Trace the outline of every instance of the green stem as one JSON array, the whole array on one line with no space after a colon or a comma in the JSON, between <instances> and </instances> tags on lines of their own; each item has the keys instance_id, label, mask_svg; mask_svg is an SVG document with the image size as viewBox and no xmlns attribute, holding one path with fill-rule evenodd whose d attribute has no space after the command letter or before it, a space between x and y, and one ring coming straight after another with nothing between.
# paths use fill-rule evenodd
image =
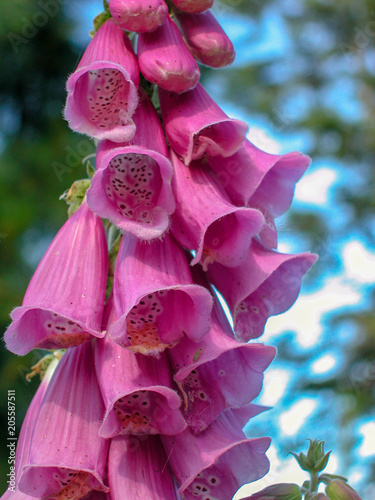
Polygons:
<instances>
[{"instance_id":1,"label":"green stem","mask_svg":"<svg viewBox=\"0 0 375 500\"><path fill-rule=\"evenodd\" d=\"M315 493L317 493L318 487L320 482L318 473L314 472L310 472L311 479L310 480L310 486L309 491L306 496L306 500L310 500Z\"/></svg>"}]
</instances>

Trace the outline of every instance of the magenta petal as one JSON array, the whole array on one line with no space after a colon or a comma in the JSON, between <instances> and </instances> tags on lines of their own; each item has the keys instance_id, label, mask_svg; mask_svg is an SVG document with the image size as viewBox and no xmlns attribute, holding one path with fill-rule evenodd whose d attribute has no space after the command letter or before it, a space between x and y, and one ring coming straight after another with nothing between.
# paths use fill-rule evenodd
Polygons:
<instances>
[{"instance_id":1,"label":"magenta petal","mask_svg":"<svg viewBox=\"0 0 375 500\"><path fill-rule=\"evenodd\" d=\"M310 164L310 158L297 152L281 155L273 155L260 150L249 141L245 140L241 148L232 156L228 158L216 158L209 161L210 166L216 174L222 185L234 203L240 205L260 207L275 217L284 213L290 206L294 192L295 185Z\"/></svg>"},{"instance_id":2,"label":"magenta petal","mask_svg":"<svg viewBox=\"0 0 375 500\"><path fill-rule=\"evenodd\" d=\"M94 215L85 202L68 220L60 230L52 242L37 268L25 294L22 306L15 309L11 315L13 321L5 334L5 339L8 349L22 356L34 348L54 349L70 347L82 343L93 336L102 337L101 326L104 305L108 263L107 241L102 221Z\"/></svg>"},{"instance_id":3,"label":"magenta petal","mask_svg":"<svg viewBox=\"0 0 375 500\"><path fill-rule=\"evenodd\" d=\"M82 497L93 489L107 493L108 489L103 482L107 458L108 441L99 437L98 432L104 411L104 407L95 373L93 343L88 342L68 351L61 360L49 384L42 401L31 439L29 458L19 482L19 489L25 493L40 498L56 498L69 500Z\"/></svg>"},{"instance_id":4,"label":"magenta petal","mask_svg":"<svg viewBox=\"0 0 375 500\"><path fill-rule=\"evenodd\" d=\"M97 343L96 356L96 371L106 410L103 422L99 432L101 436L107 438L122 434L175 434L181 432L186 428L186 424L179 409L181 405L181 401L178 395L171 387L172 383L168 361L165 357L158 359L136 354L117 345L108 336Z\"/></svg>"},{"instance_id":5,"label":"magenta petal","mask_svg":"<svg viewBox=\"0 0 375 500\"><path fill-rule=\"evenodd\" d=\"M232 43L215 18L211 11L207 11L199 14L192 14L181 12L176 13L177 19L190 50L196 59L207 66L218 68L226 66L232 63L235 57L235 51Z\"/></svg>"},{"instance_id":6,"label":"magenta petal","mask_svg":"<svg viewBox=\"0 0 375 500\"><path fill-rule=\"evenodd\" d=\"M183 250L168 233L162 241L142 242L129 235L124 235L116 262L114 282L114 303L118 321L109 329L109 333L115 342L136 352L156 355L161 351L178 343L184 334L197 341L209 331L212 302L211 294L204 288L193 283Z\"/></svg>"},{"instance_id":7,"label":"magenta petal","mask_svg":"<svg viewBox=\"0 0 375 500\"><path fill-rule=\"evenodd\" d=\"M87 192L87 201L91 209L102 218L107 218L120 228L142 239L149 240L156 237L160 237L167 229L169 225L169 217L175 208L175 203L170 182L172 174L172 167L170 162L167 158L167 150L161 125L155 110L150 100L142 94L142 100L134 116L134 121L137 127L136 135L131 142L122 145L106 141L99 143L97 154L97 171L92 180L91 185ZM149 134L150 129L154 132Z\"/></svg>"},{"instance_id":8,"label":"magenta petal","mask_svg":"<svg viewBox=\"0 0 375 500\"><path fill-rule=\"evenodd\" d=\"M124 142L129 140L134 136L135 128L132 117L138 103L137 89L139 84L139 71L137 61L130 40L113 19L109 19L101 26L88 46L77 68L67 81L67 89L68 93L65 111L65 119L69 121L69 125L73 130L83 133L101 140L108 139L115 142Z\"/></svg>"},{"instance_id":9,"label":"magenta petal","mask_svg":"<svg viewBox=\"0 0 375 500\"><path fill-rule=\"evenodd\" d=\"M198 83L200 75L199 68L194 58L187 47L178 29L168 15L163 25L151 33L139 34L137 49L138 61L140 69L145 78L151 82L158 85L162 88L174 92L184 92L191 89Z\"/></svg>"},{"instance_id":10,"label":"magenta petal","mask_svg":"<svg viewBox=\"0 0 375 500\"><path fill-rule=\"evenodd\" d=\"M196 435L189 429L175 436L162 436L162 441L172 470L181 485L179 492L187 500L213 498L219 500L227 500L233 497L238 488L245 483L254 481L264 476L269 468L269 462L265 454L270 444L270 438L247 439L239 426L237 418L229 410L220 415L218 419L206 430Z\"/></svg>"},{"instance_id":11,"label":"magenta petal","mask_svg":"<svg viewBox=\"0 0 375 500\"><path fill-rule=\"evenodd\" d=\"M292 306L300 291L302 277L316 261L317 256L309 253L293 254L281 254L263 247L259 242L253 239L246 261L236 268L228 269L221 265L216 263L209 267L208 276L211 282L216 286L227 302L234 319L236 336L240 340L246 342L250 339L258 337L262 334L268 317L284 312Z\"/></svg>"},{"instance_id":12,"label":"magenta petal","mask_svg":"<svg viewBox=\"0 0 375 500\"><path fill-rule=\"evenodd\" d=\"M244 122L238 120L230 119L211 98L199 83L195 88L182 94L178 94L159 89L159 96L163 121L165 128L166 134L174 151L183 158L187 165L192 161L203 157L222 156L226 157L234 154L240 147L245 137L248 127Z\"/></svg>"},{"instance_id":13,"label":"magenta petal","mask_svg":"<svg viewBox=\"0 0 375 500\"><path fill-rule=\"evenodd\" d=\"M164 0L134 0L130 2L127 0L109 0L109 9L113 17L121 28L128 31L145 32L153 31L164 22L168 14L168 8Z\"/></svg>"},{"instance_id":14,"label":"magenta petal","mask_svg":"<svg viewBox=\"0 0 375 500\"><path fill-rule=\"evenodd\" d=\"M172 0L172 3L181 10L187 12L195 13L199 13L204 11L212 7L213 3L214 0Z\"/></svg>"},{"instance_id":15,"label":"magenta petal","mask_svg":"<svg viewBox=\"0 0 375 500\"><path fill-rule=\"evenodd\" d=\"M195 432L202 431L215 420L220 413L228 408L240 407L247 404L259 394L262 386L264 371L275 356L275 349L261 344L253 344L239 343L231 337L231 329L218 303L215 303L212 318L212 326L210 332L198 344L184 337L179 344L168 352L175 373L174 377L184 397L184 414L188 424Z\"/></svg>"},{"instance_id":16,"label":"magenta petal","mask_svg":"<svg viewBox=\"0 0 375 500\"><path fill-rule=\"evenodd\" d=\"M109 483L112 500L177 500L178 497L175 492L169 468L167 465L168 461L158 436L125 436L112 439L109 453L108 468Z\"/></svg>"},{"instance_id":17,"label":"magenta petal","mask_svg":"<svg viewBox=\"0 0 375 500\"><path fill-rule=\"evenodd\" d=\"M172 182L176 199L176 210L173 216L171 230L176 239L186 248L196 250L196 255L191 264L201 263L206 270L208 264L217 261L228 267L238 266L246 257L251 239L261 228L264 222L264 218L260 211L248 208L238 208L231 204L221 186L196 162L187 167L178 159L177 155L172 152L172 159L175 173Z\"/></svg>"}]
</instances>

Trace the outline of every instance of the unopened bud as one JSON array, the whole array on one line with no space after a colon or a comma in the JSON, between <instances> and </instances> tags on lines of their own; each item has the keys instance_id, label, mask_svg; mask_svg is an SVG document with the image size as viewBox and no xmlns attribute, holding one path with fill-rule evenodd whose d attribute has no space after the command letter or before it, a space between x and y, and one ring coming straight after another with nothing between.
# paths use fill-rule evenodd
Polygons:
<instances>
[{"instance_id":1,"label":"unopened bud","mask_svg":"<svg viewBox=\"0 0 375 500\"><path fill-rule=\"evenodd\" d=\"M290 483L282 483L278 484L272 485L242 500L301 500L302 496L300 488L298 485Z\"/></svg>"},{"instance_id":2,"label":"unopened bud","mask_svg":"<svg viewBox=\"0 0 375 500\"><path fill-rule=\"evenodd\" d=\"M330 500L362 500L355 490L351 488L348 484L342 481L335 479L329 483L325 490Z\"/></svg>"}]
</instances>

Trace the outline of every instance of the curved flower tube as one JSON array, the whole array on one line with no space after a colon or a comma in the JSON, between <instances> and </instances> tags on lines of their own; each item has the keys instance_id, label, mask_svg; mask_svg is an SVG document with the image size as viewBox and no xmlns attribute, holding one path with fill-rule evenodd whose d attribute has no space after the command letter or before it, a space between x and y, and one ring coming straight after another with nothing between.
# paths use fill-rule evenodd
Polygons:
<instances>
[{"instance_id":1,"label":"curved flower tube","mask_svg":"<svg viewBox=\"0 0 375 500\"><path fill-rule=\"evenodd\" d=\"M127 142L134 136L135 126L132 117L138 104L137 90L139 85L139 71L137 61L130 40L113 19L108 19L98 30L88 46L77 68L67 81L67 90L68 94L64 114L66 119L73 130L90 136L100 140L108 139L114 142Z\"/></svg>"},{"instance_id":2,"label":"curved flower tube","mask_svg":"<svg viewBox=\"0 0 375 500\"><path fill-rule=\"evenodd\" d=\"M137 128L135 136L129 143L119 144L108 141L104 141L98 144L96 163L97 171L92 180L91 185L87 192L87 203L96 214L103 218L108 218L121 229L130 233L142 239L149 240L161 236L168 228L170 214L175 210L175 204L171 186L172 166L169 160L163 132L158 116L151 102L145 93L141 92L140 103L133 118Z\"/></svg>"},{"instance_id":3,"label":"curved flower tube","mask_svg":"<svg viewBox=\"0 0 375 500\"><path fill-rule=\"evenodd\" d=\"M101 325L104 306L108 264L107 242L102 220L92 213L84 200L81 206L67 221L55 237L37 268L25 294L22 306L14 309L11 315L13 321L5 333L5 341L9 350L22 356L34 348L54 349L73 347L93 337L102 337Z\"/></svg>"},{"instance_id":4,"label":"curved flower tube","mask_svg":"<svg viewBox=\"0 0 375 500\"><path fill-rule=\"evenodd\" d=\"M241 264L246 258L252 237L256 235L263 225L264 219L260 211L249 208L235 207L230 201L218 182L197 162L192 163L188 168L181 162L176 154L172 152L171 156L175 174L172 181L173 190L176 198L176 210L172 218L171 231L180 244L191 250L196 250L196 255L190 265L200 262L206 271L209 263L218 262L229 267L235 267Z\"/></svg>"},{"instance_id":5,"label":"curved flower tube","mask_svg":"<svg viewBox=\"0 0 375 500\"><path fill-rule=\"evenodd\" d=\"M210 266L207 274L210 282L214 284L223 296L227 303L233 316L235 333L238 340L246 342L261 335L268 317L282 313L291 307L297 298L300 290L302 277L307 272L317 259L316 255L310 253L292 254L282 254L265 248L257 241L253 239L245 262L236 268L229 269L217 263Z\"/></svg>"},{"instance_id":6,"label":"curved flower tube","mask_svg":"<svg viewBox=\"0 0 375 500\"><path fill-rule=\"evenodd\" d=\"M235 58L235 51L232 43L210 10L203 13L195 14L177 11L176 16L188 46L191 52L198 61L208 66L215 68L220 68L231 64Z\"/></svg>"},{"instance_id":7,"label":"curved flower tube","mask_svg":"<svg viewBox=\"0 0 375 500\"><path fill-rule=\"evenodd\" d=\"M99 437L98 432L104 412L104 407L94 369L94 347L91 341L70 350L65 354L57 367L44 395L32 433L29 457L19 481L20 491L38 498L55 498L70 500L83 497L93 490L107 493L110 489L103 483L107 459L108 441Z\"/></svg>"},{"instance_id":8,"label":"curved flower tube","mask_svg":"<svg viewBox=\"0 0 375 500\"><path fill-rule=\"evenodd\" d=\"M108 469L109 484L111 493L111 500L118 500L129 499L136 500L179 500L180 498L176 492L172 480L171 473L168 466L168 461L158 436L123 436L112 439L109 452Z\"/></svg>"},{"instance_id":9,"label":"curved flower tube","mask_svg":"<svg viewBox=\"0 0 375 500\"><path fill-rule=\"evenodd\" d=\"M182 94L172 93L159 88L159 95L162 117L166 133L172 148L179 155L183 157L185 164L189 165L192 160L221 156L227 157L233 155L240 147L249 128L244 122L229 118L211 98L201 85L197 84L195 88Z\"/></svg>"},{"instance_id":10,"label":"curved flower tube","mask_svg":"<svg viewBox=\"0 0 375 500\"><path fill-rule=\"evenodd\" d=\"M140 69L146 79L166 90L179 93L192 89L198 83L200 76L200 70L194 58L187 47L177 27L169 16L165 19L165 23L152 33L139 34L137 48L138 61Z\"/></svg>"},{"instance_id":11,"label":"curved flower tube","mask_svg":"<svg viewBox=\"0 0 375 500\"><path fill-rule=\"evenodd\" d=\"M195 341L199 340L209 331L212 297L206 289L193 283L184 253L171 235L167 234L163 241L142 242L131 236L126 234L122 240L116 263L114 282L114 297L115 313L119 319L109 328L109 333L115 342L136 352L158 356L166 347L171 347L177 344L185 334Z\"/></svg>"},{"instance_id":12,"label":"curved flower tube","mask_svg":"<svg viewBox=\"0 0 375 500\"><path fill-rule=\"evenodd\" d=\"M113 18L122 29L135 32L149 32L154 30L164 23L168 13L168 8L164 0L134 0L130 2L127 0L109 0L109 9Z\"/></svg>"},{"instance_id":13,"label":"curved flower tube","mask_svg":"<svg viewBox=\"0 0 375 500\"><path fill-rule=\"evenodd\" d=\"M261 478L268 472L269 462L265 454L270 444L270 439L265 437L254 439L247 439L240 426L238 418L231 410L227 410L218 417L203 433L195 434L189 429L175 436L162 436L162 440L166 454L169 458L169 464L180 485L179 493L187 500L202 500L211 499L226 500L233 497L238 488L245 483L254 481Z\"/></svg>"}]
</instances>

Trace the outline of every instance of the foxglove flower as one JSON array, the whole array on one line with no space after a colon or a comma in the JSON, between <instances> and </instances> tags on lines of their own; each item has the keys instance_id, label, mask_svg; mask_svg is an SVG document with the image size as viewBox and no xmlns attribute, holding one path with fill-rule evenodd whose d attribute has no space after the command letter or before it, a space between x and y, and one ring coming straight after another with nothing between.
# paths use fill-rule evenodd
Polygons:
<instances>
[{"instance_id":1,"label":"foxglove flower","mask_svg":"<svg viewBox=\"0 0 375 500\"><path fill-rule=\"evenodd\" d=\"M209 331L212 300L210 293L204 288L193 283L183 251L168 233L163 241L142 242L129 235L124 235L116 262L114 281L114 302L116 315L119 319L109 328L109 333L115 342L134 351L156 356L167 347L171 347L177 344L185 334L197 342Z\"/></svg>"},{"instance_id":2,"label":"foxglove flower","mask_svg":"<svg viewBox=\"0 0 375 500\"><path fill-rule=\"evenodd\" d=\"M99 143L96 160L97 171L92 180L91 185L87 192L87 201L91 209L100 216L109 219L122 230L127 231L142 239L150 239L161 236L167 229L169 224L169 215L176 209L170 183L172 172L172 167L169 161L163 131L155 109L145 93L141 93L141 101L134 116L134 121L137 128L136 133L131 142L121 145L106 141Z\"/></svg>"},{"instance_id":3,"label":"foxglove flower","mask_svg":"<svg viewBox=\"0 0 375 500\"><path fill-rule=\"evenodd\" d=\"M199 83L195 88L182 94L178 94L159 89L159 96L163 121L165 128L166 134L172 147L177 154L183 157L185 164L189 165L192 160L217 156L231 156L239 149L245 137L248 127L244 122L229 118L210 97Z\"/></svg>"},{"instance_id":4,"label":"foxglove flower","mask_svg":"<svg viewBox=\"0 0 375 500\"><path fill-rule=\"evenodd\" d=\"M263 373L275 355L275 349L261 344L254 344L240 343L233 339L230 326L219 304L215 302L212 317L212 324L210 332L197 344L186 337L175 347L168 352L172 367L175 373L174 378L180 389L184 400L184 414L189 426L196 432L202 431L216 419L220 413L229 408L236 408L246 405L260 393L263 380Z\"/></svg>"},{"instance_id":5,"label":"foxglove flower","mask_svg":"<svg viewBox=\"0 0 375 500\"><path fill-rule=\"evenodd\" d=\"M157 27L163 24L168 14L168 8L164 0L134 0L130 2L127 0L109 0L109 9L113 17L121 28L128 31L143 32L147 32L155 30Z\"/></svg>"},{"instance_id":6,"label":"foxglove flower","mask_svg":"<svg viewBox=\"0 0 375 500\"><path fill-rule=\"evenodd\" d=\"M181 401L178 395L171 387L172 381L168 362L165 355L159 360L141 355L137 355L113 342L108 335L96 344L95 365L99 384L106 409L105 415L99 433L102 437L113 437L120 434L154 434L158 433L171 434L182 432L187 426L180 412ZM106 306L106 316L107 330L116 319L111 295Z\"/></svg>"},{"instance_id":7,"label":"foxglove flower","mask_svg":"<svg viewBox=\"0 0 375 500\"><path fill-rule=\"evenodd\" d=\"M284 312L292 306L299 294L302 278L316 260L317 256L309 253L293 254L282 254L265 248L257 241L253 239L245 262L238 267L229 269L216 262L208 268L208 279L215 285L227 302L233 316L236 335L239 340L246 342L252 338L257 338L262 334L268 317Z\"/></svg>"},{"instance_id":8,"label":"foxglove flower","mask_svg":"<svg viewBox=\"0 0 375 500\"><path fill-rule=\"evenodd\" d=\"M176 494L168 465L168 461L158 436L123 436L112 439L109 452L108 467L109 484L111 493L111 500L135 499L160 500L178 500L180 497Z\"/></svg>"},{"instance_id":9,"label":"foxglove flower","mask_svg":"<svg viewBox=\"0 0 375 500\"><path fill-rule=\"evenodd\" d=\"M60 230L52 242L37 268L25 294L22 306L14 309L11 315L13 321L5 334L5 341L9 350L22 356L34 348L51 349L73 347L93 337L102 337L101 326L104 305L108 263L107 241L102 221L92 213L85 201L81 206L68 220Z\"/></svg>"},{"instance_id":10,"label":"foxglove flower","mask_svg":"<svg viewBox=\"0 0 375 500\"><path fill-rule=\"evenodd\" d=\"M37 418L41 403L49 383L58 363L57 357L51 361L51 362L30 404L23 422L18 440L15 460L14 465L15 480L16 486L8 489L6 491L1 497L2 500L6 500L10 499L15 500L32 500L32 497L19 491L17 484L23 468L28 462L31 438L34 425Z\"/></svg>"},{"instance_id":11,"label":"foxglove flower","mask_svg":"<svg viewBox=\"0 0 375 500\"><path fill-rule=\"evenodd\" d=\"M226 66L232 63L235 57L235 51L232 43L214 16L210 11L198 14L190 14L182 12L176 12L177 19L188 46L191 52L198 61L210 67L218 68Z\"/></svg>"},{"instance_id":12,"label":"foxglove flower","mask_svg":"<svg viewBox=\"0 0 375 500\"><path fill-rule=\"evenodd\" d=\"M158 85L162 88L174 92L184 92L193 88L199 82L200 72L197 63L187 47L177 27L168 15L164 24L152 33L139 34L138 38L137 53L140 70L147 80Z\"/></svg>"},{"instance_id":13,"label":"foxglove flower","mask_svg":"<svg viewBox=\"0 0 375 500\"><path fill-rule=\"evenodd\" d=\"M258 207L275 217L282 215L290 206L293 197L295 185L305 172L311 162L309 157L297 152L281 155L269 154L259 149L246 139L242 146L233 156L227 158L217 157L207 161L234 204L241 206L253 206Z\"/></svg>"},{"instance_id":14,"label":"foxglove flower","mask_svg":"<svg viewBox=\"0 0 375 500\"><path fill-rule=\"evenodd\" d=\"M213 4L213 0L171 0L173 4L181 10L186 12L197 13L202 12L210 8Z\"/></svg>"},{"instance_id":15,"label":"foxglove flower","mask_svg":"<svg viewBox=\"0 0 375 500\"><path fill-rule=\"evenodd\" d=\"M19 482L20 491L38 498L56 498L70 500L83 497L93 490L106 493L110 490L103 482L107 459L108 441L99 437L98 432L104 412L104 407L95 373L93 343L88 342L67 352L58 365L44 395L32 433L29 457Z\"/></svg>"},{"instance_id":16,"label":"foxglove flower","mask_svg":"<svg viewBox=\"0 0 375 500\"><path fill-rule=\"evenodd\" d=\"M270 438L247 439L241 429L241 425L232 410L227 410L202 433L195 434L189 429L175 436L162 436L162 440L166 454L169 458L169 464L180 485L179 493L187 500L202 500L211 499L226 500L232 498L239 487L245 483L257 480L265 475L270 467L265 452L269 448Z\"/></svg>"},{"instance_id":17,"label":"foxglove flower","mask_svg":"<svg viewBox=\"0 0 375 500\"><path fill-rule=\"evenodd\" d=\"M176 198L176 207L171 228L173 234L180 244L191 250L196 250L196 255L192 261L192 266L200 261L205 270L210 263L217 261L226 266L233 267L240 265L246 258L252 237L260 230L264 222L264 218L260 211L249 208L238 208L233 205L221 187L197 161L186 167L172 151L172 160L174 167L173 187Z\"/></svg>"},{"instance_id":18,"label":"foxglove flower","mask_svg":"<svg viewBox=\"0 0 375 500\"><path fill-rule=\"evenodd\" d=\"M139 83L139 71L137 61L130 40L113 19L108 19L98 30L88 46L77 68L67 81L67 89L68 93L65 111L65 119L69 121L69 126L75 131L83 133L101 140L108 139L115 142L123 142L128 141L134 136L135 128L132 118L138 103L137 91Z\"/></svg>"}]
</instances>

